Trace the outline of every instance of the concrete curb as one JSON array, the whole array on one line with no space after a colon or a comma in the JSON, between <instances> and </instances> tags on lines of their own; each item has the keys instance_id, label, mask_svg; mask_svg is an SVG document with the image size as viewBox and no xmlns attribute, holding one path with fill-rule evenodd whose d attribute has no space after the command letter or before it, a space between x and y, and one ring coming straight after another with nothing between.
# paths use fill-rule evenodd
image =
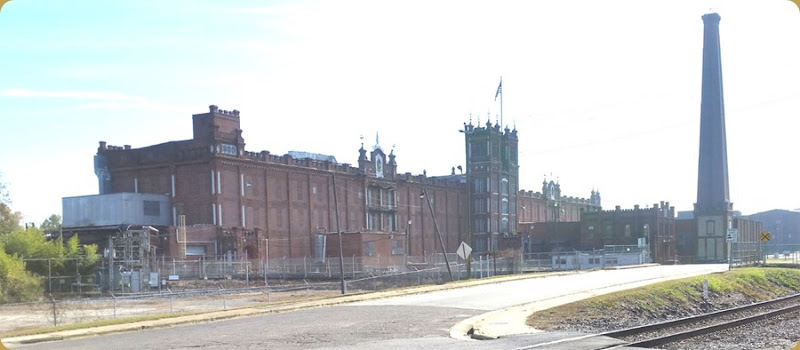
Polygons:
<instances>
[{"instance_id":1,"label":"concrete curb","mask_svg":"<svg viewBox=\"0 0 800 350\"><path fill-rule=\"evenodd\" d=\"M539 278L565 274L565 272L511 275L487 279L476 279L455 283L411 287L402 289L340 296L312 301L304 301L279 305L259 306L175 317L155 320L134 322L114 325L95 327L16 337L2 339L3 344L10 346L71 339L156 328L163 328L180 325L210 322L222 320L263 315L271 313L285 312L322 307L401 296L428 293L442 290L455 289L533 278Z\"/></svg>"}]
</instances>

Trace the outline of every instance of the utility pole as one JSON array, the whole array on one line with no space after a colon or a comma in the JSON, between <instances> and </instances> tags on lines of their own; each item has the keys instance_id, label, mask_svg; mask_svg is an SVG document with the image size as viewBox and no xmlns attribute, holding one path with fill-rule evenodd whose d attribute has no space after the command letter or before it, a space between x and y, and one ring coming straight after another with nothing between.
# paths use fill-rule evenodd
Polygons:
<instances>
[{"instance_id":1,"label":"utility pole","mask_svg":"<svg viewBox=\"0 0 800 350\"><path fill-rule=\"evenodd\" d=\"M464 125L464 130L458 131L465 134L465 150L466 158L465 165L466 167L465 178L467 194L466 199L466 225L465 227L467 231L466 240L467 244L472 245L472 221L471 214L473 209L472 194L471 170L470 163L471 151L470 140L470 136L474 132L470 129L472 125L471 114L470 115L470 128L467 127L466 122ZM467 255L465 258L466 261L467 279L471 279L471 258Z\"/></svg>"},{"instance_id":2,"label":"utility pole","mask_svg":"<svg viewBox=\"0 0 800 350\"><path fill-rule=\"evenodd\" d=\"M341 293L346 295L346 286L344 277L343 264L343 249L342 236L340 228L339 215L339 203L338 201L335 174L332 174L333 185L334 203L336 220L336 229L338 237L339 245L339 261L340 265L341 287Z\"/></svg>"},{"instance_id":3,"label":"utility pole","mask_svg":"<svg viewBox=\"0 0 800 350\"><path fill-rule=\"evenodd\" d=\"M427 190L423 188L423 192L422 196L426 199L429 209L431 213L434 224L435 232L438 238L442 252L447 268L449 276L452 282L453 278L451 270L448 259L446 255L446 251L443 242L439 229L435 214L429 197L427 194Z\"/></svg>"},{"instance_id":4,"label":"utility pole","mask_svg":"<svg viewBox=\"0 0 800 350\"><path fill-rule=\"evenodd\" d=\"M404 257L405 267L407 270L408 266L408 258L410 246L410 227L412 223L412 219L408 219L406 228L405 233L405 238L404 251L405 259Z\"/></svg>"}]
</instances>

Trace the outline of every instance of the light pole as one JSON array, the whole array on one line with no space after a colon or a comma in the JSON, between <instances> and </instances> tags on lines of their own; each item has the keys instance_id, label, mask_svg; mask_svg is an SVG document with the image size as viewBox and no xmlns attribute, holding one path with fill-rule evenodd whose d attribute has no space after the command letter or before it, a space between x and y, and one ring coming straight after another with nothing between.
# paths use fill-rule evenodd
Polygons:
<instances>
[{"instance_id":1,"label":"light pole","mask_svg":"<svg viewBox=\"0 0 800 350\"><path fill-rule=\"evenodd\" d=\"M409 219L407 222L407 226L405 231L405 240L404 244L405 252L404 263L406 270L408 267L408 258L410 247L410 237L409 239L410 231L410 227L413 221Z\"/></svg>"},{"instance_id":2,"label":"light pole","mask_svg":"<svg viewBox=\"0 0 800 350\"><path fill-rule=\"evenodd\" d=\"M340 227L339 216L339 204L337 195L336 182L335 174L332 174L333 190L334 198L336 230L337 231L339 246L339 260L340 266L341 288L341 293L346 295L346 286L344 277L343 264L343 250L342 235Z\"/></svg>"},{"instance_id":3,"label":"light pole","mask_svg":"<svg viewBox=\"0 0 800 350\"><path fill-rule=\"evenodd\" d=\"M269 282L267 279L269 275L269 238L264 238L264 285L265 287L269 287Z\"/></svg>"}]
</instances>

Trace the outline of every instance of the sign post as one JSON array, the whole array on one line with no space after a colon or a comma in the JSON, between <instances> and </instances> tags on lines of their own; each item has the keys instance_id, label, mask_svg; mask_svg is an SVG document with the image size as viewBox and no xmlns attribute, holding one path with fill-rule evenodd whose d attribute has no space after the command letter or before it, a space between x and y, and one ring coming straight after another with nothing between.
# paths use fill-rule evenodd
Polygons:
<instances>
[{"instance_id":1,"label":"sign post","mask_svg":"<svg viewBox=\"0 0 800 350\"><path fill-rule=\"evenodd\" d=\"M472 249L469 245L462 241L458 248L457 247L456 253L460 258L464 259L467 265L470 264L470 256ZM467 279L471 278L469 269L467 269Z\"/></svg>"},{"instance_id":2,"label":"sign post","mask_svg":"<svg viewBox=\"0 0 800 350\"><path fill-rule=\"evenodd\" d=\"M736 243L738 240L738 229L734 228L732 228L727 230L726 240L728 244L728 255L729 271L732 265L732 253L733 243Z\"/></svg>"},{"instance_id":3,"label":"sign post","mask_svg":"<svg viewBox=\"0 0 800 350\"><path fill-rule=\"evenodd\" d=\"M765 266L767 257L766 258L765 250L763 244L767 242L772 238L771 234L767 231L762 231L760 234L760 240L759 244L761 248L761 253L760 251L763 261L762 266Z\"/></svg>"}]
</instances>

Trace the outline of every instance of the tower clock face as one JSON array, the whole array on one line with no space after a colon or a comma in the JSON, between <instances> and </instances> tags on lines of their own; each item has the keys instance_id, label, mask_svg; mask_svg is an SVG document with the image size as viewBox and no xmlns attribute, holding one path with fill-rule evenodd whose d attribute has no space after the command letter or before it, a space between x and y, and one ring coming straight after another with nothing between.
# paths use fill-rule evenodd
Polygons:
<instances>
[{"instance_id":1,"label":"tower clock face","mask_svg":"<svg viewBox=\"0 0 800 350\"><path fill-rule=\"evenodd\" d=\"M379 177L383 177L383 160L381 156L376 156L375 161L375 166L376 176Z\"/></svg>"}]
</instances>

